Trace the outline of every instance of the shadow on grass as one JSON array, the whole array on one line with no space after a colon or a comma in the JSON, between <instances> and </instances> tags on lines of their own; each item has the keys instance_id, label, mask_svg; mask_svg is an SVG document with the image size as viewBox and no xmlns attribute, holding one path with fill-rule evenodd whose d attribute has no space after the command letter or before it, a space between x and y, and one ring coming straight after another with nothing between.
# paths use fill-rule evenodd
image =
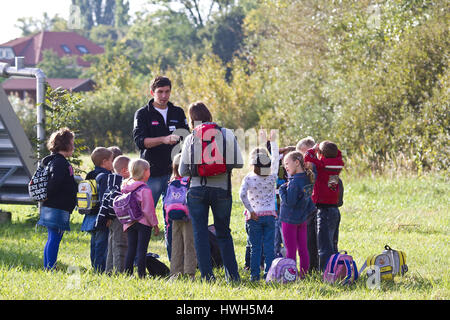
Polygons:
<instances>
[{"instance_id":1,"label":"shadow on grass","mask_svg":"<svg viewBox=\"0 0 450 320\"><path fill-rule=\"evenodd\" d=\"M4 244L0 248L0 265L10 269L17 268L25 271L38 270L43 270L43 253L47 238L47 228L40 226L36 226L37 219L24 219L20 221L16 220L12 222L0 225L0 242ZM76 231L65 232L62 242L68 238L72 241L90 243L90 237L83 237L84 233L80 232L81 224L71 224L71 229ZM58 260L57 265L57 270L65 271L70 267Z\"/></svg>"},{"instance_id":2,"label":"shadow on grass","mask_svg":"<svg viewBox=\"0 0 450 320\"><path fill-rule=\"evenodd\" d=\"M36 270L43 269L43 257L36 254L31 251L27 250L23 250L23 249L19 251L14 248L6 248L2 247L4 248L0 248L0 265L3 265L10 269L15 268L19 268L25 271Z\"/></svg>"}]
</instances>

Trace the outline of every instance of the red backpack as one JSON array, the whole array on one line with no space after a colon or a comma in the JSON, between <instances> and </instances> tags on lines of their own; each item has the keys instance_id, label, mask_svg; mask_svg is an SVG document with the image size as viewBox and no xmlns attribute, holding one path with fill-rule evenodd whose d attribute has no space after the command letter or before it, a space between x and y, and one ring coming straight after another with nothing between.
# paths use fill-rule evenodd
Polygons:
<instances>
[{"instance_id":1,"label":"red backpack","mask_svg":"<svg viewBox=\"0 0 450 320\"><path fill-rule=\"evenodd\" d=\"M225 135L222 128L214 123L204 123L194 128L193 133L193 142L191 146L191 170L192 176L197 176L204 177L220 175L228 172L226 161L226 148ZM198 145L199 140L201 143L201 159L198 155L199 150ZM222 144L222 152L221 152L217 143Z\"/></svg>"}]
</instances>

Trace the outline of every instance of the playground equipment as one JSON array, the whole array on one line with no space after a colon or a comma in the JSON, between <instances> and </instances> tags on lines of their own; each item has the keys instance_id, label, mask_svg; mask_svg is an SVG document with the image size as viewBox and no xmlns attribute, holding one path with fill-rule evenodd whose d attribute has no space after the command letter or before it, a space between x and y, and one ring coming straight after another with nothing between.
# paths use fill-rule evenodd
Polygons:
<instances>
[{"instance_id":1,"label":"playground equipment","mask_svg":"<svg viewBox=\"0 0 450 320\"><path fill-rule=\"evenodd\" d=\"M24 68L23 61L24 57L16 57L14 68L6 63L0 63L0 76L5 77L18 76L36 79L37 124L37 130L38 150L37 159L29 141L4 91L0 85L0 203L11 204L36 204L28 195L28 184L40 158L40 154L43 149L43 143L45 140L45 131L44 124L45 114L44 110L45 92L45 81L46 77L43 71L37 68Z\"/></svg>"}]
</instances>

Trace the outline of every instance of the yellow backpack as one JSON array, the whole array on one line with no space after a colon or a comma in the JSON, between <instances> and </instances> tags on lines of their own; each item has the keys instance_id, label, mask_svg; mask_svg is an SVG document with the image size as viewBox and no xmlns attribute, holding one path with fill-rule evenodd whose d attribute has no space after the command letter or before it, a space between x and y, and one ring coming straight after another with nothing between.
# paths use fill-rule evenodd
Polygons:
<instances>
[{"instance_id":1,"label":"yellow backpack","mask_svg":"<svg viewBox=\"0 0 450 320\"><path fill-rule=\"evenodd\" d=\"M99 202L98 197L97 187L97 183L95 179L85 180L81 181L78 185L77 200L78 212L81 214L89 214L94 213L93 210Z\"/></svg>"},{"instance_id":2,"label":"yellow backpack","mask_svg":"<svg viewBox=\"0 0 450 320\"><path fill-rule=\"evenodd\" d=\"M370 276L376 272L378 268L380 273L380 278L384 280L393 280L395 276L400 275L404 275L408 270L406 262L406 254L402 251L395 250L386 245L385 250L381 254L369 256L366 260L359 272L360 274L367 266L367 275Z\"/></svg>"}]
</instances>

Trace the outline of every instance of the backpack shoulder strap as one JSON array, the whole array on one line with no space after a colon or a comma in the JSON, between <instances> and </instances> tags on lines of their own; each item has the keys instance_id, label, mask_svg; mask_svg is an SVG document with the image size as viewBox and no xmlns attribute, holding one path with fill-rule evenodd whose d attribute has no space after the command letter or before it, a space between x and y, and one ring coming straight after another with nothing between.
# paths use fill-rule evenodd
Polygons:
<instances>
[{"instance_id":1,"label":"backpack shoulder strap","mask_svg":"<svg viewBox=\"0 0 450 320\"><path fill-rule=\"evenodd\" d=\"M354 281L356 281L358 279L359 273L358 275L358 270L356 264L357 263L353 260L352 262L353 266L354 273L355 273L354 277Z\"/></svg>"},{"instance_id":2,"label":"backpack shoulder strap","mask_svg":"<svg viewBox=\"0 0 450 320\"><path fill-rule=\"evenodd\" d=\"M146 185L148 184L143 184L141 185L132 191L132 192L136 192L141 189L149 186Z\"/></svg>"},{"instance_id":3,"label":"backpack shoulder strap","mask_svg":"<svg viewBox=\"0 0 450 320\"><path fill-rule=\"evenodd\" d=\"M330 272L333 273L334 273L334 269L337 261L341 254L340 253L336 253L334 256L332 262L331 260Z\"/></svg>"},{"instance_id":4,"label":"backpack shoulder strap","mask_svg":"<svg viewBox=\"0 0 450 320\"><path fill-rule=\"evenodd\" d=\"M350 262L346 259L345 258L344 262L346 266L347 270L347 275L343 282L343 284L347 284L350 281L352 273L352 265L351 267Z\"/></svg>"},{"instance_id":5,"label":"backpack shoulder strap","mask_svg":"<svg viewBox=\"0 0 450 320\"><path fill-rule=\"evenodd\" d=\"M359 271L359 274L363 274L362 273L367 266L367 259L362 266Z\"/></svg>"}]
</instances>

